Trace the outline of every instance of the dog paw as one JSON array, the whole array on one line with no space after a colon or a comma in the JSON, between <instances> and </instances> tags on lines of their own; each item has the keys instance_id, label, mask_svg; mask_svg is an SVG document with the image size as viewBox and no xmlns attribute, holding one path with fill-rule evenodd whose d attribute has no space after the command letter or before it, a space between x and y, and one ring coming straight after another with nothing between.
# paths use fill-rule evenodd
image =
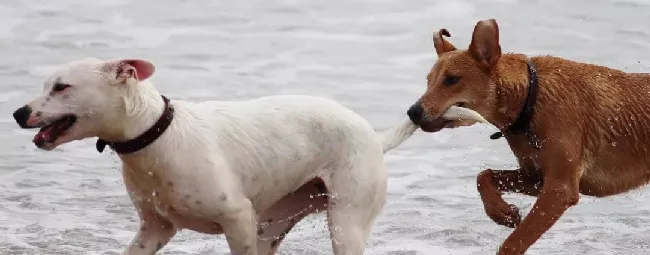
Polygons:
<instances>
[{"instance_id":1,"label":"dog paw","mask_svg":"<svg viewBox=\"0 0 650 255\"><path fill-rule=\"evenodd\" d=\"M505 203L501 206L495 206L485 205L486 214L496 223L507 227L514 228L521 222L521 216L518 208L514 205Z\"/></svg>"}]
</instances>

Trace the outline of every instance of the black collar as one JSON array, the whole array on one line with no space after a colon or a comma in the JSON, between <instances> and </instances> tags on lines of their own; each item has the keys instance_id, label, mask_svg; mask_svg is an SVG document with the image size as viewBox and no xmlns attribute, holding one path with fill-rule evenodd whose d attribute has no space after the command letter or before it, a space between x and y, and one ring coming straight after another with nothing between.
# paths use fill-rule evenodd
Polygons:
<instances>
[{"instance_id":1,"label":"black collar","mask_svg":"<svg viewBox=\"0 0 650 255\"><path fill-rule=\"evenodd\" d=\"M502 131L511 134L526 134L529 138L529 144L537 149L541 148L540 142L532 132L529 127L533 116L535 103L536 104L537 99L538 83L537 70L535 65L529 57L527 61L529 84L528 92L523 107L514 123L513 123ZM497 132L490 136L491 139L498 139L503 136L503 132Z\"/></svg>"},{"instance_id":2,"label":"black collar","mask_svg":"<svg viewBox=\"0 0 650 255\"><path fill-rule=\"evenodd\" d=\"M137 137L130 140L118 142L108 142L102 139L98 139L96 145L97 151L101 153L107 145L113 149L117 154L129 154L140 150L148 146L161 136L170 125L174 116L174 109L165 96L161 96L165 104L165 108L163 113L154 125L146 131Z\"/></svg>"}]
</instances>

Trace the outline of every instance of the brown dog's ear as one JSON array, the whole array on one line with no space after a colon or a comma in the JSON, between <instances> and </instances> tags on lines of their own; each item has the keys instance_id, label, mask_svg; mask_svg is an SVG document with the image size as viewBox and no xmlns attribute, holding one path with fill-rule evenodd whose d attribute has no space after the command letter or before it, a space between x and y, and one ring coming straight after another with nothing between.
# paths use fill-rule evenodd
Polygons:
<instances>
[{"instance_id":1,"label":"brown dog's ear","mask_svg":"<svg viewBox=\"0 0 650 255\"><path fill-rule=\"evenodd\" d=\"M499 42L499 31L497 23L495 19L491 19L487 20L482 20L477 23L474 29L472 40L469 47L469 51L473 58L481 63L483 67L489 70L495 66L501 55L501 48Z\"/></svg>"},{"instance_id":2,"label":"brown dog's ear","mask_svg":"<svg viewBox=\"0 0 650 255\"><path fill-rule=\"evenodd\" d=\"M445 29L443 28L433 35L433 41L436 52L438 56L446 52L452 51L456 50L456 47L446 40L445 40L443 36L447 37L451 36L449 32Z\"/></svg>"}]
</instances>

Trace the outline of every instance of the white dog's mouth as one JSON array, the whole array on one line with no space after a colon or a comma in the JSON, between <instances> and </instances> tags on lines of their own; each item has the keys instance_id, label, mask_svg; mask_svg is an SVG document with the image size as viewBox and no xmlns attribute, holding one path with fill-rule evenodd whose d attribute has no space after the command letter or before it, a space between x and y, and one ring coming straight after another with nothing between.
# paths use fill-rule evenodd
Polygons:
<instances>
[{"instance_id":1,"label":"white dog's mouth","mask_svg":"<svg viewBox=\"0 0 650 255\"><path fill-rule=\"evenodd\" d=\"M77 117L73 115L65 115L60 118L42 127L39 131L34 137L33 142L36 146L40 148L44 146L49 144L53 144L56 140L67 132L77 121Z\"/></svg>"}]
</instances>

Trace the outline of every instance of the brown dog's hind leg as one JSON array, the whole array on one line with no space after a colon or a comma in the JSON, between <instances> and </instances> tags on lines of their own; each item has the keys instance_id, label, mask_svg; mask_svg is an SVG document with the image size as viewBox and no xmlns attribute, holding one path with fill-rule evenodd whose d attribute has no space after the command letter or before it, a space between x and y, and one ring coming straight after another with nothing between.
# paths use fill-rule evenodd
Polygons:
<instances>
[{"instance_id":1,"label":"brown dog's hind leg","mask_svg":"<svg viewBox=\"0 0 650 255\"><path fill-rule=\"evenodd\" d=\"M520 169L516 170L498 170L486 169L477 175L477 188L481 196L486 214L497 224L513 228L519 224L521 220L521 216L517 207L504 201L502 197L503 192L513 192L533 196L537 196L540 192L542 185L542 179L527 173Z\"/></svg>"}]
</instances>

